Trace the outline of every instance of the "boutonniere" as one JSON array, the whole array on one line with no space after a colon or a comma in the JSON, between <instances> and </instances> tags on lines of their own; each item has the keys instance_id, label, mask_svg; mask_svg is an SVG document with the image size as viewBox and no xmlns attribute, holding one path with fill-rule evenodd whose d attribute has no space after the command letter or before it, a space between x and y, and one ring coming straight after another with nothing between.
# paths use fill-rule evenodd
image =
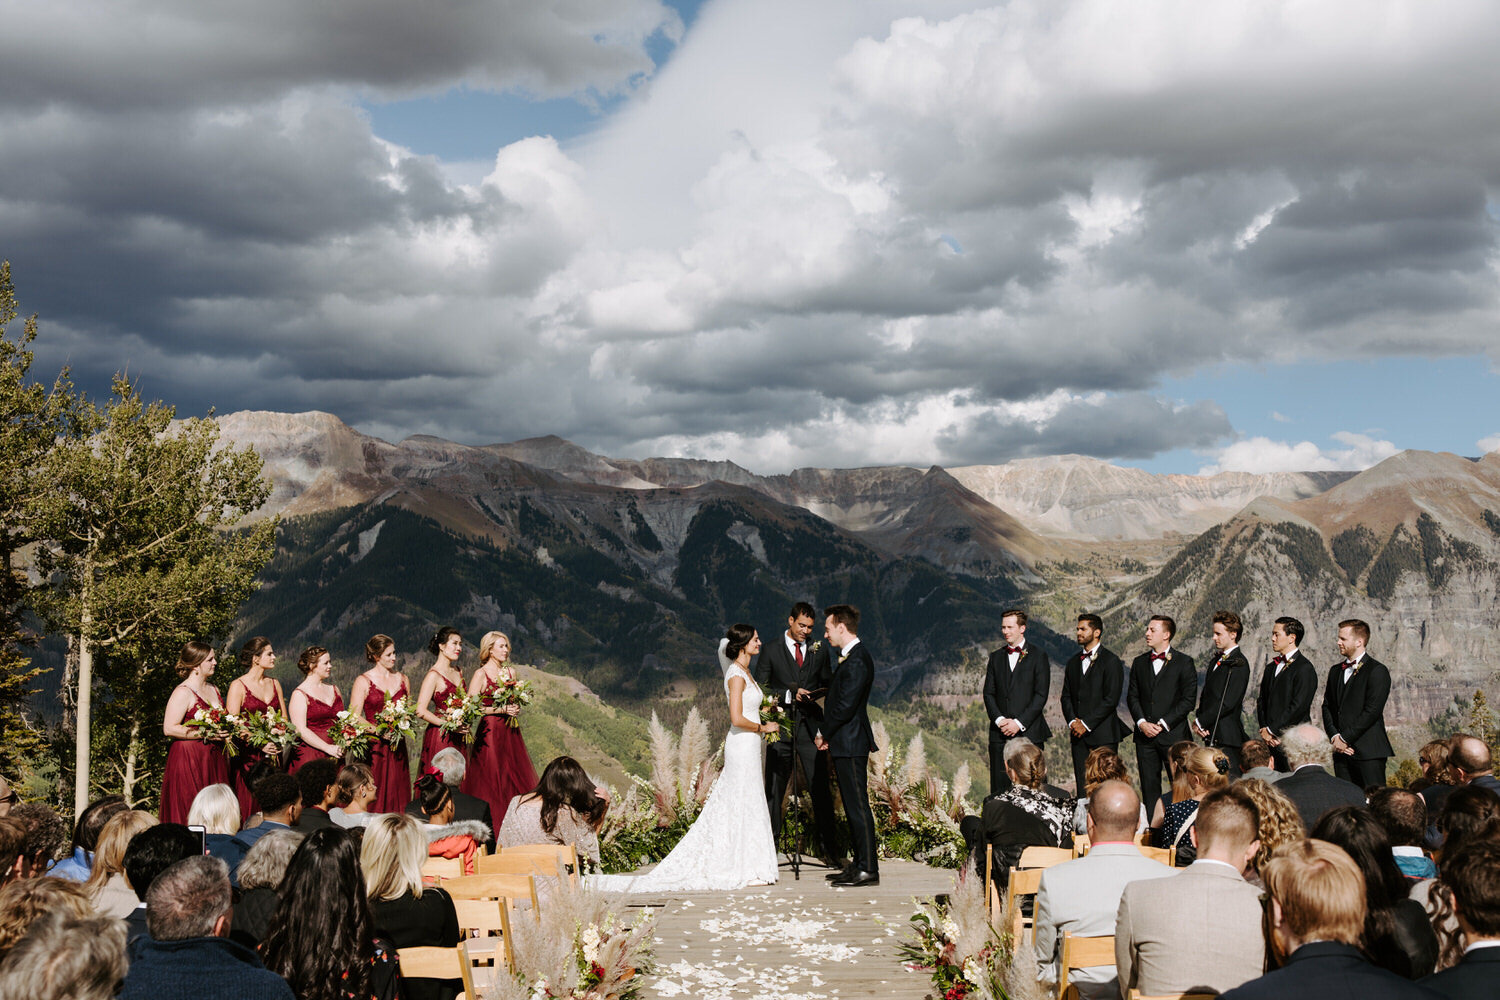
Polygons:
<instances>
[{"instance_id":1,"label":"boutonniere","mask_svg":"<svg viewBox=\"0 0 1500 1000\"><path fill-rule=\"evenodd\" d=\"M1018 663L1026 657L1030 652L1030 648L1029 646L1023 647L1021 651L1018 656Z\"/></svg>"},{"instance_id":2,"label":"boutonniere","mask_svg":"<svg viewBox=\"0 0 1500 1000\"><path fill-rule=\"evenodd\" d=\"M844 654L839 657L838 662L840 665L848 659L848 654Z\"/></svg>"},{"instance_id":3,"label":"boutonniere","mask_svg":"<svg viewBox=\"0 0 1500 1000\"><path fill-rule=\"evenodd\" d=\"M821 639L813 643L811 647L811 652L816 652L820 650L821 646Z\"/></svg>"}]
</instances>

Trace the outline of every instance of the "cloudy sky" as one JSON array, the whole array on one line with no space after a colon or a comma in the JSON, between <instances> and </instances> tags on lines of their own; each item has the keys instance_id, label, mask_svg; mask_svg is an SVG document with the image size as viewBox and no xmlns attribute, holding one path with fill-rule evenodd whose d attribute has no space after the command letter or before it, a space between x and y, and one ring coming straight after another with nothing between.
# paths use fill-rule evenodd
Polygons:
<instances>
[{"instance_id":1,"label":"cloudy sky","mask_svg":"<svg viewBox=\"0 0 1500 1000\"><path fill-rule=\"evenodd\" d=\"M24 309L42 314L41 363L67 365L93 390L122 368L184 412L322 409L389 439L425 432L475 444L556 433L608 454L725 456L763 473L807 465L995 463L1022 456L1081 452L1161 471L1361 468L1407 446L1475 454L1500 447L1500 5L1442 0L1039 0L988 6L938 0L497 0L420 4L402 0L48 0L0 1L0 256L10 259Z\"/></svg>"}]
</instances>

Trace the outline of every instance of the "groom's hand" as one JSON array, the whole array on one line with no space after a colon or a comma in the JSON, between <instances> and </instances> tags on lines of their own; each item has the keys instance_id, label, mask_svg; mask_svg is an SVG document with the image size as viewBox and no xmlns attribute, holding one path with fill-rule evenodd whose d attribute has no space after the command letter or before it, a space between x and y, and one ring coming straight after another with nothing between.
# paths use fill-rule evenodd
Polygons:
<instances>
[{"instance_id":1,"label":"groom's hand","mask_svg":"<svg viewBox=\"0 0 1500 1000\"><path fill-rule=\"evenodd\" d=\"M827 750L829 746L826 740L822 736L820 733L815 738L814 742L816 750L823 751Z\"/></svg>"}]
</instances>

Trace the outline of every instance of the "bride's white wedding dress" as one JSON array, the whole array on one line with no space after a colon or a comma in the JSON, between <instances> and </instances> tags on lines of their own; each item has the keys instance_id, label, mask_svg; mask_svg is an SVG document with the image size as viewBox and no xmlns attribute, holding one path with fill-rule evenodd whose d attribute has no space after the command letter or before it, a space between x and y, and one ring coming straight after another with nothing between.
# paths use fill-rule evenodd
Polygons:
<instances>
[{"instance_id":1,"label":"bride's white wedding dress","mask_svg":"<svg viewBox=\"0 0 1500 1000\"><path fill-rule=\"evenodd\" d=\"M699 816L673 850L652 870L640 875L604 875L589 877L588 885L606 892L654 892L719 891L775 883L779 871L765 794L762 767L764 742L758 733L732 726L725 740L725 764ZM759 720L762 691L747 671L724 656L726 642L721 640L719 654L727 699L729 680L737 675L745 680L740 709L745 718Z\"/></svg>"}]
</instances>

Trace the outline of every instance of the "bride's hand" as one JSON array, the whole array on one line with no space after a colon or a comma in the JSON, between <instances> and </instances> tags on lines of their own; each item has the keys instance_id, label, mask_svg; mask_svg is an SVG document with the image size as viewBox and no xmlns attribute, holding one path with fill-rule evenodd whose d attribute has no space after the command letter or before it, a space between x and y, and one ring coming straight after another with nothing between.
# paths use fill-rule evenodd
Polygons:
<instances>
[{"instance_id":1,"label":"bride's hand","mask_svg":"<svg viewBox=\"0 0 1500 1000\"><path fill-rule=\"evenodd\" d=\"M780 728L779 723L773 722L763 724L760 728L759 731L763 733L774 733L779 732Z\"/></svg>"}]
</instances>

